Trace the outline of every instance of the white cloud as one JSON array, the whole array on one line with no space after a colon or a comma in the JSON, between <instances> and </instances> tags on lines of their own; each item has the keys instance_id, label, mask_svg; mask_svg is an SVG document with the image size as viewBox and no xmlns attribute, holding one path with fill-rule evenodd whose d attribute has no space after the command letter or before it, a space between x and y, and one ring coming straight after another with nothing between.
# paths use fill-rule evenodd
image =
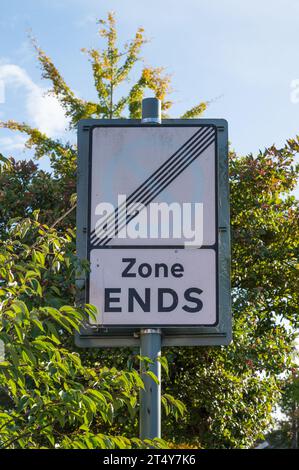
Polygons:
<instances>
[{"instance_id":1,"label":"white cloud","mask_svg":"<svg viewBox=\"0 0 299 470\"><path fill-rule=\"evenodd\" d=\"M0 104L4 103L5 101L5 84L3 80L0 80Z\"/></svg>"},{"instance_id":2,"label":"white cloud","mask_svg":"<svg viewBox=\"0 0 299 470\"><path fill-rule=\"evenodd\" d=\"M47 89L39 86L33 81L24 69L17 65L13 64L4 64L0 66L0 80L4 81L6 89L10 87L23 88L25 95L25 109L28 119L24 119L34 126L51 137L58 136L64 132L68 124L68 121L61 106L55 97L47 95Z\"/></svg>"},{"instance_id":3,"label":"white cloud","mask_svg":"<svg viewBox=\"0 0 299 470\"><path fill-rule=\"evenodd\" d=\"M4 151L9 152L17 150L23 150L27 139L25 136L19 135L15 135L12 137L1 137L0 140L0 146Z\"/></svg>"},{"instance_id":4,"label":"white cloud","mask_svg":"<svg viewBox=\"0 0 299 470\"><path fill-rule=\"evenodd\" d=\"M93 15L89 14L79 19L74 22L75 27L79 28L83 28L87 26L90 26L91 24L96 25L97 19L95 15Z\"/></svg>"}]
</instances>

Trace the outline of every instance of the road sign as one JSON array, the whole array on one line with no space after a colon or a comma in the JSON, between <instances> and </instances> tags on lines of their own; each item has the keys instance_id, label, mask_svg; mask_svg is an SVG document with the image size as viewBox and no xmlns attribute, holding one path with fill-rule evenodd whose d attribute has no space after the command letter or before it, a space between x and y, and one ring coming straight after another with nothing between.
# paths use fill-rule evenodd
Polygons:
<instances>
[{"instance_id":1,"label":"road sign","mask_svg":"<svg viewBox=\"0 0 299 470\"><path fill-rule=\"evenodd\" d=\"M228 180L227 167L227 123L222 120L164 120L161 125L143 124L138 121L108 120L85 120L79 124L78 222L78 255L90 262L90 275L78 281L82 288L82 300L97 306L98 314L95 322L84 327L76 342L82 346L138 344L138 329L146 327L161 327L163 334L163 344L226 344L230 339L229 232Z\"/></svg>"}]
</instances>

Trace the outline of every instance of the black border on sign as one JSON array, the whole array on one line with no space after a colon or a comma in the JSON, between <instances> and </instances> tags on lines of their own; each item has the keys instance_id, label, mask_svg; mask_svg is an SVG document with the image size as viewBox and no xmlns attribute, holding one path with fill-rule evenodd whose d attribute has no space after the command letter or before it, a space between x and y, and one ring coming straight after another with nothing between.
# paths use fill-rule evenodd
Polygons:
<instances>
[{"instance_id":1,"label":"black border on sign","mask_svg":"<svg viewBox=\"0 0 299 470\"><path fill-rule=\"evenodd\" d=\"M103 328L146 328L144 327L153 328L180 327L180 328L205 327L216 327L219 323L219 252L218 248L219 242L218 229L218 139L217 126L213 124L206 124L184 123L170 124L161 122L161 124L141 123L134 124L118 123L107 125L96 124L89 127L89 144L88 167L88 215L87 238L87 259L90 264L90 258L91 246L90 242L91 226L91 210L92 166L92 157L93 149L92 144L93 134L93 130L97 128L141 128L152 127L156 128L171 127L195 127L193 128L208 127L213 128L215 132L215 138L214 142L215 152L215 230L215 245L203 245L198 250L207 249L211 249L215 251L216 275L216 321L212 324L154 324L150 323L140 324L127 324L123 325L107 324L97 325ZM185 245L129 245L119 245L117 246L110 246L92 249L129 249L185 249ZM90 277L90 273L88 273L86 281L86 303L89 303Z\"/></svg>"}]
</instances>

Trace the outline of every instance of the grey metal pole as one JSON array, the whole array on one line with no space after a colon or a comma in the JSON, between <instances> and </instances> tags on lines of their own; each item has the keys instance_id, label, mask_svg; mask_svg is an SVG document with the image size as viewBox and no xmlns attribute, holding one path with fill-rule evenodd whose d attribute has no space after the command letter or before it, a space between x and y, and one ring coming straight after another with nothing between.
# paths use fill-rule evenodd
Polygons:
<instances>
[{"instance_id":1,"label":"grey metal pole","mask_svg":"<svg viewBox=\"0 0 299 470\"><path fill-rule=\"evenodd\" d=\"M144 98L142 101L142 123L162 124L161 123L161 102L160 100L156 98L151 97L149 98Z\"/></svg>"},{"instance_id":2,"label":"grey metal pole","mask_svg":"<svg viewBox=\"0 0 299 470\"><path fill-rule=\"evenodd\" d=\"M140 330L140 355L149 358L152 362L148 367L149 370L155 374L159 382L157 384L150 376L144 376L144 382L145 388L140 393L140 439L152 439L161 437L161 363L157 360L161 355L161 329L148 329L150 328ZM145 371L146 364L141 362L141 371Z\"/></svg>"},{"instance_id":3,"label":"grey metal pole","mask_svg":"<svg viewBox=\"0 0 299 470\"><path fill-rule=\"evenodd\" d=\"M157 328L146 328L140 330L140 356L147 357L153 362L148 367L151 372L158 378L158 384L150 376L144 376L144 382L145 388L140 393L140 439L152 439L161 437L161 365L159 361L161 354L161 330ZM161 102L156 98L145 98L142 102L142 123L161 124ZM141 373L146 369L146 364L141 361Z\"/></svg>"}]
</instances>

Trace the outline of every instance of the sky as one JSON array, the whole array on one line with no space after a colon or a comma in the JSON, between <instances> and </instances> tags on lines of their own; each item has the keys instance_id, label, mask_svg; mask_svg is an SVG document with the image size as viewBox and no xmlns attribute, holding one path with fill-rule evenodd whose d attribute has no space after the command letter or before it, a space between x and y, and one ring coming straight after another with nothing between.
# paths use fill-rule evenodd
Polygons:
<instances>
[{"instance_id":1,"label":"sky","mask_svg":"<svg viewBox=\"0 0 299 470\"><path fill-rule=\"evenodd\" d=\"M228 119L231 146L240 154L255 153L274 143L279 146L287 139L299 133L299 0L252 0L248 3L237 0L154 0L28 0L2 0L0 22L0 120L13 119L26 122L48 133L51 137L70 138L69 133L65 131L67 124L63 111L55 99L45 94L50 84L42 80L39 68L27 34L30 29L40 45L53 60L67 82L81 98L96 99L87 58L81 51L82 47L102 47L103 41L97 34L97 19L105 17L108 11L115 11L117 18L120 44L132 37L139 26L143 26L149 41L144 49L143 56L145 65L166 66L166 71L172 75L173 97L174 104L170 117L179 117L185 110L202 101L211 101L204 117ZM12 155L18 158L24 158L24 136L0 129L0 152L7 156Z\"/></svg>"}]
</instances>

